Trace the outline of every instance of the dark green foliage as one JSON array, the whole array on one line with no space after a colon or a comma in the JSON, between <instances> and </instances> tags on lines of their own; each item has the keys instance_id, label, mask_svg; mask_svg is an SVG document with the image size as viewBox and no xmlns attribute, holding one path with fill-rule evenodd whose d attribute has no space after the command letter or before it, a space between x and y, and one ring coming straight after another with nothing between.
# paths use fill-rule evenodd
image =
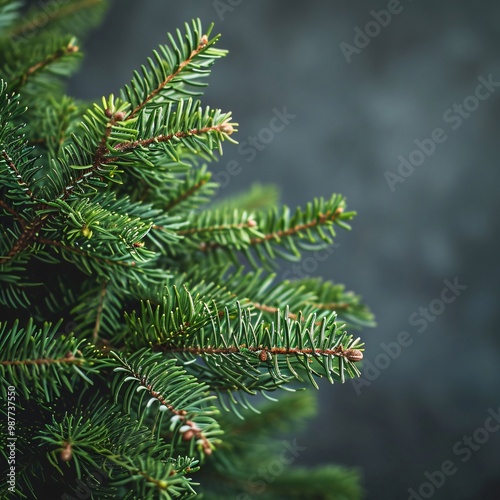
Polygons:
<instances>
[{"instance_id":1,"label":"dark green foliage","mask_svg":"<svg viewBox=\"0 0 500 500\"><path fill-rule=\"evenodd\" d=\"M259 413L248 411L244 413L244 421L231 414L226 414L221 422L225 432L221 448L225 452L214 455L214 460L210 461L202 471L200 479L204 498L213 499L225 497L243 499L254 498L273 499L304 498L334 500L344 500L362 497L359 483L359 472L338 466L326 466L319 468L304 468L293 465L307 449L307 436L289 438L290 431L296 431L303 424L305 419L315 415L315 399L308 391L282 397L279 404L271 403L261 405Z\"/></svg>"},{"instance_id":2,"label":"dark green foliage","mask_svg":"<svg viewBox=\"0 0 500 500\"><path fill-rule=\"evenodd\" d=\"M81 103L63 94L63 82L76 68L80 58L79 36L99 20L105 6L101 0L68 0L25 12L19 2L0 0L0 259L0 391L4 399L15 394L17 450L15 497L36 499L49 489L52 496L99 498L190 498L203 492L207 499L262 494L267 498L310 498L359 499L359 474L333 465L307 471L288 462L281 472L257 486L251 476L280 456L283 440L278 436L315 411L310 393L294 392L317 384L318 377L340 382L358 376L363 344L349 330L373 324L373 316L358 296L339 285L316 279L278 281L274 272L280 259L299 261L304 252L332 245L338 228L347 229L353 216L341 195L315 199L303 208L278 207L276 188L256 185L241 196L213 202L218 187L206 164L218 156L237 128L229 112L203 107L198 98L214 63L227 52L216 47L219 39L195 19L161 45L117 96L109 96L94 104ZM7 460L8 413L1 407L2 460ZM272 402L254 403L264 397Z\"/></svg>"}]
</instances>

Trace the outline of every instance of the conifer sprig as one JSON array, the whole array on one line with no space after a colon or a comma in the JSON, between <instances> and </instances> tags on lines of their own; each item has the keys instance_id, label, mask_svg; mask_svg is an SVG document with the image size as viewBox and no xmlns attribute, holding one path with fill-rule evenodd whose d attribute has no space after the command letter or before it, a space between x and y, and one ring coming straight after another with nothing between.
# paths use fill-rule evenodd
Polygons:
<instances>
[{"instance_id":1,"label":"conifer sprig","mask_svg":"<svg viewBox=\"0 0 500 500\"><path fill-rule=\"evenodd\" d=\"M0 372L4 381L8 380L21 391L26 399L37 396L47 401L60 396L62 392L68 390L72 392L77 384L77 378L82 377L88 383L92 382L87 375L95 371L92 366L90 351L85 348L83 340L76 338L73 334L65 335L58 334L61 322L52 325L48 323L38 329L31 318L25 327L20 327L18 320L12 325L5 323L0 323ZM2 397L6 398L6 384L1 384Z\"/></svg>"},{"instance_id":2,"label":"conifer sprig","mask_svg":"<svg viewBox=\"0 0 500 500\"><path fill-rule=\"evenodd\" d=\"M282 400L270 396L308 386L318 387L320 377L335 383L359 376L364 344L350 332L352 328L373 325L373 316L360 297L338 284L311 278L281 282L271 270L281 258L297 262L305 252L333 244L338 227L348 229L355 212L348 212L342 195L315 199L302 208L277 207L277 189L256 185L245 194L209 204L220 186L211 176L208 163L222 154L223 142L232 142L237 126L230 113L202 105L199 96L214 63L227 53L216 46L220 38L195 19L161 45L122 90L90 105L63 95L62 82L74 71L81 56L79 36L102 15L103 0L70 0L55 3L41 16L38 8L23 13L20 1L0 0L0 185L0 392L4 398L14 390L19 403L19 450L23 457L14 491L21 498L35 497L50 487L55 496L80 495L79 484L87 484L92 498L192 498L202 491L220 498L251 490L247 473L271 457L258 454L258 441L271 441L291 415L310 415L313 403L298 396ZM326 467L312 473L319 487L307 490L305 471L286 472L269 495L290 493L290 485L306 499L330 488L352 500L359 494L354 475L343 469ZM260 394L273 402L262 408L261 419L249 415L261 411L252 401ZM7 436L7 412L1 407L0 436ZM2 445L1 458L9 458Z\"/></svg>"}]
</instances>

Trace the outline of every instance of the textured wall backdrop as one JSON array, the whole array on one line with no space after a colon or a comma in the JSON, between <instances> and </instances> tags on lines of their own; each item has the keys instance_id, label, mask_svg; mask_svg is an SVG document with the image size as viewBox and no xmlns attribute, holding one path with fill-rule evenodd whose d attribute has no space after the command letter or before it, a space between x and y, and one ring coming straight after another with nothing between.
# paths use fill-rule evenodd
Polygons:
<instances>
[{"instance_id":1,"label":"textured wall backdrop","mask_svg":"<svg viewBox=\"0 0 500 500\"><path fill-rule=\"evenodd\" d=\"M81 73L72 80L70 91L81 98L96 98L117 90L169 32L193 17L216 22L216 31L224 34L220 45L230 50L229 56L215 67L204 103L232 111L240 126L240 148L228 144L223 159L212 168L223 173L229 161L238 160L242 170L237 176L220 175L229 181L220 196L236 192L257 180L275 183L282 187L283 201L294 206L317 195L346 194L349 207L358 211L351 233L341 234L329 259L292 271L337 280L363 295L377 315L378 328L362 332L366 343L365 375L360 383L331 386L322 383L320 394L321 414L296 441L308 448L298 458L302 464L319 464L327 461L362 467L368 499L401 499L410 498L469 499L500 499L500 437L494 417L500 421L500 398L498 308L500 272L497 216L500 210L498 148L500 113L500 77L499 52L500 4L495 2L380 0L375 2L227 0L213 1L115 0L102 27L84 42L86 57ZM251 147L247 141L268 126L276 111L289 114L283 130Z\"/></svg>"}]
</instances>

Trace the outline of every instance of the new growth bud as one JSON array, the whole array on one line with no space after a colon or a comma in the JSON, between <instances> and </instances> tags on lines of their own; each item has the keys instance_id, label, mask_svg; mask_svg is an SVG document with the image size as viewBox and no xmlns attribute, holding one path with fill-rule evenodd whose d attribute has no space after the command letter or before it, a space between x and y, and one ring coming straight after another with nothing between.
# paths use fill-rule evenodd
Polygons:
<instances>
[{"instance_id":1,"label":"new growth bud","mask_svg":"<svg viewBox=\"0 0 500 500\"><path fill-rule=\"evenodd\" d=\"M125 118L125 113L123 111L119 111L114 114L114 120L117 121L123 121Z\"/></svg>"},{"instance_id":2,"label":"new growth bud","mask_svg":"<svg viewBox=\"0 0 500 500\"><path fill-rule=\"evenodd\" d=\"M350 361L353 362L357 362L362 360L363 358L363 354L360 350L356 349L347 349L344 353L345 358Z\"/></svg>"},{"instance_id":3,"label":"new growth bud","mask_svg":"<svg viewBox=\"0 0 500 500\"><path fill-rule=\"evenodd\" d=\"M234 131L234 130L233 126L229 123L226 122L221 125L219 129L220 131L229 135L231 135Z\"/></svg>"},{"instance_id":4,"label":"new growth bud","mask_svg":"<svg viewBox=\"0 0 500 500\"><path fill-rule=\"evenodd\" d=\"M71 460L72 458L72 452L71 445L68 443L67 443L65 448L61 451L60 456L61 460L65 462L67 462Z\"/></svg>"}]
</instances>

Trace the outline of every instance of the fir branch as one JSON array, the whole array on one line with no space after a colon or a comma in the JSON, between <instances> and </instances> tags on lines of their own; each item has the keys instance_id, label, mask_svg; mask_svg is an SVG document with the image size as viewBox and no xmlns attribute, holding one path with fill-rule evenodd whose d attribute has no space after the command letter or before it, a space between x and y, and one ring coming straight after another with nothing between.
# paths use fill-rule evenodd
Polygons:
<instances>
[{"instance_id":1,"label":"fir branch","mask_svg":"<svg viewBox=\"0 0 500 500\"><path fill-rule=\"evenodd\" d=\"M331 303L311 303L311 307L312 306L318 309L322 309L331 311L346 310L349 308L349 304L345 302L343 303L329 302Z\"/></svg>"},{"instance_id":2,"label":"fir branch","mask_svg":"<svg viewBox=\"0 0 500 500\"><path fill-rule=\"evenodd\" d=\"M214 407L206 407L205 403L214 398L209 393L209 388L205 384L201 384L193 377L187 374L184 369L176 365L176 359L165 359L158 353L153 354L147 349L143 349L124 359L114 352L110 353L120 366L114 368L114 372L124 372L128 374L127 378L115 380L113 391L116 399L120 398L120 393L125 383L131 381L136 381L139 385L136 390L127 389L125 394L121 396L125 408L129 411L132 400L139 392L139 411L142 415L156 400L159 404L160 413L168 411L174 415L170 420L170 430L177 428L180 434L180 440L196 442L200 451L207 455L212 455L214 445L209 437L219 433L218 426L214 427L215 421L207 417L217 412ZM140 406L145 393L149 394L150 398L145 409Z\"/></svg>"},{"instance_id":3,"label":"fir branch","mask_svg":"<svg viewBox=\"0 0 500 500\"><path fill-rule=\"evenodd\" d=\"M191 186L186 190L182 192L178 193L176 197L169 200L167 204L164 206L164 210L169 213L172 209L185 201L192 196L202 188L206 185L209 180L209 176L203 177L197 182Z\"/></svg>"},{"instance_id":4,"label":"fir branch","mask_svg":"<svg viewBox=\"0 0 500 500\"><path fill-rule=\"evenodd\" d=\"M312 376L326 375L332 383L335 377L344 381L344 370L350 376L357 376L359 372L353 363L362 359L359 340L339 331L335 321L336 316L333 312L318 325L316 314L310 314L304 320L300 312L296 320L290 319L288 309L282 313L278 309L271 324L257 317L253 320L250 309L241 307L238 301L231 309L225 307L225 314L221 317L215 304L204 306L204 314L196 312L199 307L196 302L177 300L176 325L188 317L195 317L199 326L193 327L191 322L185 332L179 327L174 335L169 316L160 315L160 310L155 311L149 306L143 306L141 316L132 315L127 319L137 345L149 345L154 351L174 354L186 362L200 355L207 364L208 371L221 380L229 378L240 389L249 391L243 380L249 377L261 378L260 364L265 363L273 384L263 380L263 384L269 389L274 383L274 388L293 379L303 380L293 366L304 368L312 384L316 385ZM317 361L319 371L310 367L309 359ZM331 360L335 356L339 361L338 367L334 367Z\"/></svg>"},{"instance_id":5,"label":"fir branch","mask_svg":"<svg viewBox=\"0 0 500 500\"><path fill-rule=\"evenodd\" d=\"M144 98L142 102L135 107L130 114L129 118L133 117L137 114L153 99L160 93L162 89L166 86L183 71L183 69L191 63L195 57L201 53L208 45L209 41L207 35L202 35L199 42L198 46L192 50L188 57L178 65L178 67L153 90Z\"/></svg>"},{"instance_id":6,"label":"fir branch","mask_svg":"<svg viewBox=\"0 0 500 500\"><path fill-rule=\"evenodd\" d=\"M348 328L372 327L376 325L373 314L367 306L362 302L362 297L351 291L346 291L344 285L333 283L328 281L324 282L318 279L312 278L310 279L299 280L290 283L290 286L308 290L315 296L304 299L304 305L326 313L333 310L337 312L339 322L344 322Z\"/></svg>"},{"instance_id":7,"label":"fir branch","mask_svg":"<svg viewBox=\"0 0 500 500\"><path fill-rule=\"evenodd\" d=\"M255 221L251 218L250 218L243 222L228 224L223 224L215 226L204 227L196 228L182 229L177 231L177 234L183 236L190 235L199 234L207 232L210 233L214 232L229 231L235 229L254 228L256 225ZM201 248L206 249L206 244L205 246L201 246Z\"/></svg>"},{"instance_id":8,"label":"fir branch","mask_svg":"<svg viewBox=\"0 0 500 500\"><path fill-rule=\"evenodd\" d=\"M38 238L37 241L42 244L59 248L64 251L76 254L87 257L99 263L108 265L113 266L133 267L136 265L136 261L127 262L120 260L113 260L108 258L104 258L100 257L82 249L66 245L59 241L54 240L50 240L46 238Z\"/></svg>"},{"instance_id":9,"label":"fir branch","mask_svg":"<svg viewBox=\"0 0 500 500\"><path fill-rule=\"evenodd\" d=\"M202 447L205 454L210 455L213 453L209 441L202 431L193 421L188 418L188 412L184 409L178 409L171 405L165 396L155 390L154 389L153 385L148 382L148 378L138 371L134 370L129 366L127 366L130 376L139 381L141 387L146 389L150 396L159 401L161 410L167 409L178 418L171 419L172 422L181 422L181 430L184 425L189 428L182 431L183 435L183 440L187 441L191 439L201 440Z\"/></svg>"},{"instance_id":10,"label":"fir branch","mask_svg":"<svg viewBox=\"0 0 500 500\"><path fill-rule=\"evenodd\" d=\"M41 366L39 365L60 364L71 364L82 365L87 361L81 357L75 357L72 352L68 352L65 356L56 359L50 358L27 359L10 361L11 360L0 360L0 365L7 366L27 366L34 365Z\"/></svg>"},{"instance_id":11,"label":"fir branch","mask_svg":"<svg viewBox=\"0 0 500 500\"><path fill-rule=\"evenodd\" d=\"M308 355L317 356L321 355L341 357L353 362L357 362L363 359L362 351L358 349L345 349L341 344L334 349L306 348L247 346L243 344L238 346L234 345L228 345L220 348L204 347L174 347L163 345L153 346L153 350L159 352L182 353L186 353L198 355L224 354L228 355L230 354L250 352L257 353L261 361L267 361L270 355Z\"/></svg>"},{"instance_id":12,"label":"fir branch","mask_svg":"<svg viewBox=\"0 0 500 500\"><path fill-rule=\"evenodd\" d=\"M135 72L131 83L125 87L121 94L122 100L130 102L133 110L131 116L140 118L141 111L174 102L182 103L187 96L200 95L200 92L193 91L192 87L202 87L207 85L200 80L209 75L211 67L217 59L226 55L227 51L215 48L214 44L218 41L219 36L209 39L213 24L204 32L200 20L196 19L189 23L185 23L185 31L184 36L178 29L175 37L168 33L169 44L161 46L153 52L153 57L147 60L147 66L142 66L142 74Z\"/></svg>"},{"instance_id":13,"label":"fir branch","mask_svg":"<svg viewBox=\"0 0 500 500\"><path fill-rule=\"evenodd\" d=\"M17 24L10 30L9 35L11 39L15 39L27 31L33 31L41 29L48 26L55 21L62 20L66 20L70 16L81 13L81 11L89 9L96 6L104 4L104 0L79 0L69 3L69 4L50 11L44 11L44 16L37 16L38 11L35 9L32 16L26 16L23 21Z\"/></svg>"},{"instance_id":14,"label":"fir branch","mask_svg":"<svg viewBox=\"0 0 500 500\"><path fill-rule=\"evenodd\" d=\"M279 307L270 306L265 304L262 304L258 302L250 302L251 305L256 309L260 310L264 312L273 314L279 312ZM290 319L296 320L299 318L299 314L294 313L290 311L288 315ZM321 320L317 320L315 324L317 325L321 325ZM303 321L306 319L302 316L301 319ZM336 310L334 309L329 309L332 310Z\"/></svg>"},{"instance_id":15,"label":"fir branch","mask_svg":"<svg viewBox=\"0 0 500 500\"><path fill-rule=\"evenodd\" d=\"M318 218L307 223L302 224L298 224L285 230L280 230L267 233L262 236L250 238L249 243L252 246L259 245L267 241L280 241L284 238L296 235L309 229L314 228L327 222L333 222L337 220L343 212L343 207L339 207L332 213L319 214ZM212 242L199 245L202 252L208 252L208 251L223 247L224 245L218 242ZM254 222L251 227L259 226Z\"/></svg>"},{"instance_id":16,"label":"fir branch","mask_svg":"<svg viewBox=\"0 0 500 500\"><path fill-rule=\"evenodd\" d=\"M84 170L80 176L75 179L74 183L76 184L82 180L86 177L92 172L96 170L103 165L106 161L105 156L110 152L107 146L107 142L111 134L114 125L118 122L120 118L123 119L122 115L118 114L121 112L114 113L110 112L107 114L111 114L110 120L106 126L104 134L101 139L98 147L95 153L91 168Z\"/></svg>"},{"instance_id":17,"label":"fir branch","mask_svg":"<svg viewBox=\"0 0 500 500\"><path fill-rule=\"evenodd\" d=\"M104 281L102 287L101 292L99 296L99 300L96 315L95 323L92 335L92 338L94 345L97 344L99 334L101 319L102 314L104 306L104 301L106 296L107 288L107 283L108 282Z\"/></svg>"},{"instance_id":18,"label":"fir branch","mask_svg":"<svg viewBox=\"0 0 500 500\"><path fill-rule=\"evenodd\" d=\"M299 207L292 215L288 207L249 214L235 209L230 211L208 210L198 213L192 213L188 221L187 227L182 228L184 238L182 252L185 253L186 243L190 247L192 261L199 262L199 252L206 255L209 265L221 263L221 256L228 257L233 263L238 263L238 252L242 252L254 268L263 267L269 269L273 259L279 256L292 261L298 260L301 255L301 250L321 249L327 244L331 244L336 235L335 226L350 229L346 221L352 219L356 212L345 212L345 201L342 196L335 194L329 199L318 198L307 204L304 210ZM177 255L181 250L175 245L169 250L172 255ZM240 226L243 221L248 221L248 225Z\"/></svg>"},{"instance_id":19,"label":"fir branch","mask_svg":"<svg viewBox=\"0 0 500 500\"><path fill-rule=\"evenodd\" d=\"M0 0L0 33L3 37L3 31L7 28L12 25L19 16L19 12L22 5L21 1L5 0Z\"/></svg>"},{"instance_id":20,"label":"fir branch","mask_svg":"<svg viewBox=\"0 0 500 500\"><path fill-rule=\"evenodd\" d=\"M39 231L43 224L41 218L36 218L30 223L25 223L22 227L22 231L13 245L5 257L0 257L0 264L3 264L15 258L27 249L34 241L37 236Z\"/></svg>"},{"instance_id":21,"label":"fir branch","mask_svg":"<svg viewBox=\"0 0 500 500\"><path fill-rule=\"evenodd\" d=\"M4 209L4 210L12 215L20 224L23 229L24 229L25 222L21 215L11 207L4 201L0 199L0 207Z\"/></svg>"},{"instance_id":22,"label":"fir branch","mask_svg":"<svg viewBox=\"0 0 500 500\"><path fill-rule=\"evenodd\" d=\"M324 214L320 213L318 219L302 224L298 224L285 230L281 230L266 234L263 238L253 238L250 243L253 245L261 243L268 240L280 240L284 237L291 236L306 230L326 223L327 222L333 222L337 220L343 212L343 207L339 207L332 213L328 212Z\"/></svg>"},{"instance_id":23,"label":"fir branch","mask_svg":"<svg viewBox=\"0 0 500 500\"><path fill-rule=\"evenodd\" d=\"M10 90L17 92L24 86L26 85L30 78L34 77L38 74L47 70L50 66L59 62L67 56L73 55L79 51L79 47L75 44L75 40L72 39L62 47L56 49L50 54L44 56L43 60L33 63L15 80L9 85Z\"/></svg>"},{"instance_id":24,"label":"fir branch","mask_svg":"<svg viewBox=\"0 0 500 500\"><path fill-rule=\"evenodd\" d=\"M13 160L9 156L5 150L2 151L2 156L4 159L5 163L11 171L16 181L23 191L33 202L38 202L34 194L31 190L26 182L24 181L19 169L16 166Z\"/></svg>"},{"instance_id":25,"label":"fir branch","mask_svg":"<svg viewBox=\"0 0 500 500\"><path fill-rule=\"evenodd\" d=\"M217 187L204 163L215 159L237 128L230 114L195 101L214 63L227 52L215 47L219 38L195 20L168 37L168 43L158 48L116 98L112 95L90 106L64 96L61 78L69 75L80 55L72 34L84 31L102 12L103 0L70 0L54 4L40 17L40 7L30 10L19 22L18 1L0 0L0 28L7 28L2 43L4 61L0 91L0 311L10 322L0 323L0 393L19 389L26 412L21 412L23 457L16 494L36 497L44 487L32 478L39 477L58 493L78 492L77 480L85 479L95 497L190 498L196 494L189 476L201 461L204 470L215 464L209 490L223 472L225 494L252 487L237 468L242 465L247 479L257 441L279 430L280 411L297 414L291 406L279 406L261 417L262 433L250 425L232 433L229 420L221 417L221 408L242 419L253 408L250 396L295 389L297 381L316 387L319 376L334 382L359 376L358 363L363 357L363 343L343 328L374 324L372 314L358 296L336 284L312 280L274 282L274 274L227 265L244 257L255 267L269 266L276 257L298 260L303 250L320 249L334 240L337 226L345 228L355 213L346 211L344 197L316 198L303 209L276 208L277 191L260 185L241 195L204 208ZM337 487L343 474L324 469L315 476L323 487ZM292 489L293 474L284 481L287 492L304 491L304 472L299 470L300 480ZM63 325L43 322L52 317L64 317L66 334L58 329ZM19 104L19 96L7 94L8 87L21 90L26 114ZM248 456L237 441L249 432ZM16 317L30 317L22 327ZM0 419L1 432L7 419Z\"/></svg>"},{"instance_id":26,"label":"fir branch","mask_svg":"<svg viewBox=\"0 0 500 500\"><path fill-rule=\"evenodd\" d=\"M141 498L152 498L159 493L167 498L178 495L194 492L186 475L197 471L196 460L188 457L170 458L171 448L162 440L151 439L151 431L129 416L121 414L115 406L109 404L107 399L92 397L87 408L80 407L66 413L59 421L55 415L36 437L53 467L66 477L67 473L62 472L60 459L68 468L73 464L78 480L85 479L90 486L100 489L103 484L89 482L95 474L95 469L109 474L108 482L112 488L133 482L134 488Z\"/></svg>"},{"instance_id":27,"label":"fir branch","mask_svg":"<svg viewBox=\"0 0 500 500\"><path fill-rule=\"evenodd\" d=\"M17 319L11 326L7 323L0 323L0 373L4 381L8 380L13 385L28 399L33 398L33 393L49 402L55 396L60 396L62 386L72 392L78 386L76 382L79 377L83 377L87 382L91 383L84 371L88 373L96 372L92 362L89 358L92 354L88 347L82 347L83 340L76 339L73 334L65 335L57 334L62 321L55 324L45 323L43 327L37 328L31 317L25 327L20 327ZM1 385L2 392L5 397L6 383Z\"/></svg>"},{"instance_id":28,"label":"fir branch","mask_svg":"<svg viewBox=\"0 0 500 500\"><path fill-rule=\"evenodd\" d=\"M223 124L197 129L193 129L186 131L181 131L165 135L161 135L131 142L118 144L114 147L117 151L125 153L134 149L141 147L147 147L153 144L170 142L174 139L182 139L194 136L198 136L210 133L211 132L217 132L229 135L233 133L234 129L232 125L228 123L221 123ZM102 159L100 164L108 163L112 163L118 159L115 156L110 158Z\"/></svg>"},{"instance_id":29,"label":"fir branch","mask_svg":"<svg viewBox=\"0 0 500 500\"><path fill-rule=\"evenodd\" d=\"M248 190L226 197L219 201L212 202L209 208L223 211L227 211L236 209L240 211L254 212L257 211L270 210L279 204L280 193L276 185L263 185L255 182Z\"/></svg>"}]
</instances>

